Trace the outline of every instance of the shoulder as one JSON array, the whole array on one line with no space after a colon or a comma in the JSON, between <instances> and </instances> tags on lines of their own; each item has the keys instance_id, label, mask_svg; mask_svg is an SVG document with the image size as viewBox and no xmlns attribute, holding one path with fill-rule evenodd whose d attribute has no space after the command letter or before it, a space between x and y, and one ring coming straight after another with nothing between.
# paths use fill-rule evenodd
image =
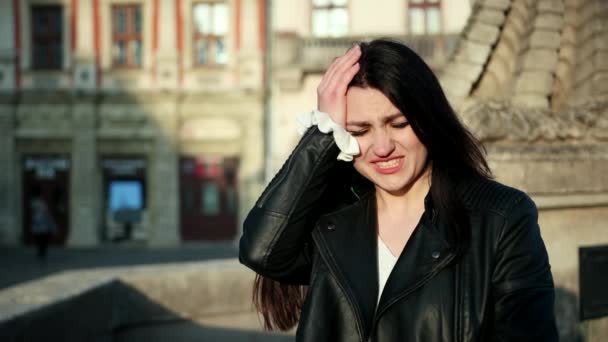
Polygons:
<instances>
[{"instance_id":1,"label":"shoulder","mask_svg":"<svg viewBox=\"0 0 608 342\"><path fill-rule=\"evenodd\" d=\"M472 211L491 211L499 215L506 217L513 213L515 209L527 211L536 211L536 206L530 197L524 192L520 190L489 179L476 179L463 182L458 189L466 208Z\"/></svg>"}]
</instances>

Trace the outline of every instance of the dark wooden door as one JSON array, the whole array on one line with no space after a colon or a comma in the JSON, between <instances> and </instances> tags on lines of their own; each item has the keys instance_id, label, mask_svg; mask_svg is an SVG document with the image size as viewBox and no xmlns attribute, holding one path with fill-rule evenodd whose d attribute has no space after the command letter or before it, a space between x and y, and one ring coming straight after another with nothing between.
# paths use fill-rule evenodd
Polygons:
<instances>
[{"instance_id":1,"label":"dark wooden door","mask_svg":"<svg viewBox=\"0 0 608 342\"><path fill-rule=\"evenodd\" d=\"M25 244L33 244L34 240L31 230L31 201L37 192L45 202L49 209L50 213L57 225L57 231L51 238L51 244L62 245L66 242L69 232L69 175L70 163L69 158L62 156L25 156L23 160L23 204L23 239Z\"/></svg>"},{"instance_id":2,"label":"dark wooden door","mask_svg":"<svg viewBox=\"0 0 608 342\"><path fill-rule=\"evenodd\" d=\"M183 240L234 240L237 230L237 211L238 195L236 177L238 169L238 158L208 158L182 157L180 161L179 169L180 179L180 214L181 236Z\"/></svg>"}]
</instances>

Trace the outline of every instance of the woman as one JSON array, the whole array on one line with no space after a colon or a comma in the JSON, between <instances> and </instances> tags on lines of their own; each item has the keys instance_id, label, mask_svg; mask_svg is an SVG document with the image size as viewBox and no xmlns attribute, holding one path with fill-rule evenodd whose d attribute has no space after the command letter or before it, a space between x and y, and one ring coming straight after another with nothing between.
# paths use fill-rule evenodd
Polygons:
<instances>
[{"instance_id":1,"label":"woman","mask_svg":"<svg viewBox=\"0 0 608 342\"><path fill-rule=\"evenodd\" d=\"M240 245L240 261L258 273L254 296L258 310L263 314L267 328L289 329L299 321L296 339L302 341L558 341L553 311L554 289L547 255L539 230L535 205L524 193L493 181L480 145L459 121L431 70L412 50L396 42L377 40L355 46L330 66L318 87L318 110L303 121L309 128L283 167L264 192L246 219Z\"/></svg>"}]
</instances>

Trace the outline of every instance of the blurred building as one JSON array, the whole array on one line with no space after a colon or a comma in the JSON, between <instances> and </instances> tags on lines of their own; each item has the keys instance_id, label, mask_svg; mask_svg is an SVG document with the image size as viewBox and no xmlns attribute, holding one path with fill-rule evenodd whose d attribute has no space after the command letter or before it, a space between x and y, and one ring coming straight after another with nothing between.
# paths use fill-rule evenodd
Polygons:
<instances>
[{"instance_id":1,"label":"blurred building","mask_svg":"<svg viewBox=\"0 0 608 342\"><path fill-rule=\"evenodd\" d=\"M0 0L0 244L16 245L30 242L29 220L31 192L40 187L60 228L55 243L71 245L95 245L106 241L139 240L155 245L169 245L192 240L232 240L238 237L242 220L271 174L278 169L297 140L294 122L295 116L316 106L316 86L329 63L355 42L384 36L407 42L437 70L445 62L472 8L468 0L385 0L376 2L361 0Z\"/></svg>"},{"instance_id":2,"label":"blurred building","mask_svg":"<svg viewBox=\"0 0 608 342\"><path fill-rule=\"evenodd\" d=\"M299 137L295 132L295 116L316 108L316 89L325 69L335 57L345 53L355 42L383 37L402 41L421 55L434 70L439 70L455 47L460 33L466 24L474 2L467 0L384 0L380 1L358 0L273 0L272 16L274 38L272 49L272 114L269 125L272 150L271 170L277 170L288 156Z\"/></svg>"},{"instance_id":3,"label":"blurred building","mask_svg":"<svg viewBox=\"0 0 608 342\"><path fill-rule=\"evenodd\" d=\"M71 245L92 245L111 240L135 239L156 245L168 245L190 240L233 240L238 234L238 223L263 186L263 53L265 42L265 0L2 0L0 4L0 244L29 243L29 202L32 189L39 186L59 226L56 243Z\"/></svg>"}]
</instances>

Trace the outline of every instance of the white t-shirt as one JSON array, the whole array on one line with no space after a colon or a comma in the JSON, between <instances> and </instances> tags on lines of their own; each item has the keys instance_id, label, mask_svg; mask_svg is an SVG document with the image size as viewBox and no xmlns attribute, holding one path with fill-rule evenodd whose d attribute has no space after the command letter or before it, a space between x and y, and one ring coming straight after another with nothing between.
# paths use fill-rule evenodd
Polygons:
<instances>
[{"instance_id":1,"label":"white t-shirt","mask_svg":"<svg viewBox=\"0 0 608 342\"><path fill-rule=\"evenodd\" d=\"M389 249L378 235L378 259L378 271L379 287L378 302L381 296L381 295L389 276L397 261L398 257L393 255Z\"/></svg>"}]
</instances>

